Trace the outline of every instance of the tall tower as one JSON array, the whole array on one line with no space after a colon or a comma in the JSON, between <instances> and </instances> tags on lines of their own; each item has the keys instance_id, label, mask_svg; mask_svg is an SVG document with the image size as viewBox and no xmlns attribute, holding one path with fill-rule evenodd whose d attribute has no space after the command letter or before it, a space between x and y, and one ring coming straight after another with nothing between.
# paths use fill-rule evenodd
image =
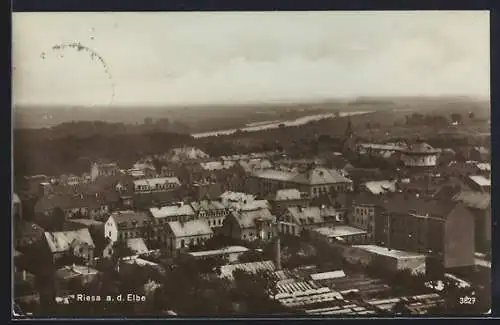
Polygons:
<instances>
[{"instance_id":1,"label":"tall tower","mask_svg":"<svg viewBox=\"0 0 500 325\"><path fill-rule=\"evenodd\" d=\"M281 245L280 241L279 224L279 217L277 217L275 222L274 223L274 229L276 238L275 243L276 247L275 248L275 254L276 254L275 258L276 270L281 270L281 249L280 245Z\"/></svg>"},{"instance_id":2,"label":"tall tower","mask_svg":"<svg viewBox=\"0 0 500 325\"><path fill-rule=\"evenodd\" d=\"M351 138L353 136L352 123L350 116L348 116L347 127L345 133L346 138Z\"/></svg>"}]
</instances>

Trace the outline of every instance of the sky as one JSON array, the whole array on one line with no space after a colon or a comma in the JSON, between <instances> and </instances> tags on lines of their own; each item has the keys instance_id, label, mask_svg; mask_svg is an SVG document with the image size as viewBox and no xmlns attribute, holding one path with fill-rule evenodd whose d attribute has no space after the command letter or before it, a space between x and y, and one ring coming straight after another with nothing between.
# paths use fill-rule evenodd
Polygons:
<instances>
[{"instance_id":1,"label":"sky","mask_svg":"<svg viewBox=\"0 0 500 325\"><path fill-rule=\"evenodd\" d=\"M13 13L13 100L15 105L85 105L92 106L121 105L186 105L318 100L362 96L406 96L463 95L489 98L490 84L489 13L485 11L429 12L392 12L217 12L83 13ZM90 49L81 51L71 48L52 50L53 45L76 43ZM103 63L91 58L90 53L95 53L103 59Z\"/></svg>"}]
</instances>

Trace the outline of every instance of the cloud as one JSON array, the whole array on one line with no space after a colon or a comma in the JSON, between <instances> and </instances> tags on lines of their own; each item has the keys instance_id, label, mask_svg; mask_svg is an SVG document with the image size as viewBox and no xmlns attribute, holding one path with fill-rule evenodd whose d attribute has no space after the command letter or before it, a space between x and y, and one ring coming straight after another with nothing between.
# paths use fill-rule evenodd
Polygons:
<instances>
[{"instance_id":1,"label":"cloud","mask_svg":"<svg viewBox=\"0 0 500 325\"><path fill-rule=\"evenodd\" d=\"M58 60L40 60L39 54L56 43L75 39L87 44L105 58L116 85L115 104L141 103L155 104L223 103L244 101L291 100L367 95L437 95L444 94L489 95L489 14L482 12L358 13L244 13L68 14L15 14L13 19L14 33L14 91L17 102L91 104L106 104L109 97L109 82L100 67L86 58L76 55Z\"/></svg>"}]
</instances>

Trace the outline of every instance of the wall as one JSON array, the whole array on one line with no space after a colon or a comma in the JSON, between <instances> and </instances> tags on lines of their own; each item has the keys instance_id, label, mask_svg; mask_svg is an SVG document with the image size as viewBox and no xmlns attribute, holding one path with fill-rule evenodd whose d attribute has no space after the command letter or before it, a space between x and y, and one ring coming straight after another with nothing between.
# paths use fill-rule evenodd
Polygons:
<instances>
[{"instance_id":1,"label":"wall","mask_svg":"<svg viewBox=\"0 0 500 325\"><path fill-rule=\"evenodd\" d=\"M474 257L475 250L474 225L474 218L470 211L461 204L457 204L457 205L447 218L445 225L445 240L444 244L445 248L444 253L444 263L446 268L454 268L470 266L475 264Z\"/></svg>"}]
</instances>

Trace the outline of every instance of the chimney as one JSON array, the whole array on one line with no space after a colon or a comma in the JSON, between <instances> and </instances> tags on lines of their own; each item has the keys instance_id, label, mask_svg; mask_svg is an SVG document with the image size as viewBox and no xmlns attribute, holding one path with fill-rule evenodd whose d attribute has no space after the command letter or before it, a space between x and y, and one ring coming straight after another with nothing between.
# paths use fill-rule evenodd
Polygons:
<instances>
[{"instance_id":1,"label":"chimney","mask_svg":"<svg viewBox=\"0 0 500 325\"><path fill-rule=\"evenodd\" d=\"M280 237L278 231L276 235L277 236L276 243L276 270L281 270L281 258L280 241Z\"/></svg>"}]
</instances>

